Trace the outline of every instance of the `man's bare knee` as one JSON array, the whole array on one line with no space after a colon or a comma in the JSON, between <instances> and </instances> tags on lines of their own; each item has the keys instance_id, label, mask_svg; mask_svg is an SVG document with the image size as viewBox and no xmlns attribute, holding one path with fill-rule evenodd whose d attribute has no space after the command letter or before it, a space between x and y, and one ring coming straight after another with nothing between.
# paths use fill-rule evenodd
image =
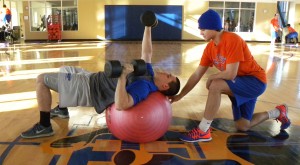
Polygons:
<instances>
[{"instance_id":1,"label":"man's bare knee","mask_svg":"<svg viewBox=\"0 0 300 165\"><path fill-rule=\"evenodd\" d=\"M237 121L236 120L235 125L236 129L240 131L248 131L250 128L250 122L248 120L244 119L241 119Z\"/></svg>"},{"instance_id":2,"label":"man's bare knee","mask_svg":"<svg viewBox=\"0 0 300 165\"><path fill-rule=\"evenodd\" d=\"M41 83L44 84L44 74L40 74L37 76L36 83L39 84Z\"/></svg>"},{"instance_id":3,"label":"man's bare knee","mask_svg":"<svg viewBox=\"0 0 300 165\"><path fill-rule=\"evenodd\" d=\"M225 81L221 79L215 79L217 80L213 80L210 85L209 87L209 91L212 92L216 92L226 94L230 94L231 92L229 87Z\"/></svg>"},{"instance_id":4,"label":"man's bare knee","mask_svg":"<svg viewBox=\"0 0 300 165\"><path fill-rule=\"evenodd\" d=\"M240 131L244 131L244 132L249 130L250 128L247 126L236 125L236 129Z\"/></svg>"},{"instance_id":5,"label":"man's bare knee","mask_svg":"<svg viewBox=\"0 0 300 165\"><path fill-rule=\"evenodd\" d=\"M222 89L221 82L217 79L218 80L213 80L210 85L209 88L209 90L216 91L220 91Z\"/></svg>"}]
</instances>

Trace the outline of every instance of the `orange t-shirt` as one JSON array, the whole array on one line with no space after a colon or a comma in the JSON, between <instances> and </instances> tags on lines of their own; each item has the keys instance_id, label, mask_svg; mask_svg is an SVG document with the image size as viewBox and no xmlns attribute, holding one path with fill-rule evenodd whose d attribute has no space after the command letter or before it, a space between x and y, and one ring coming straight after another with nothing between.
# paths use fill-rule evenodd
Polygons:
<instances>
[{"instance_id":1,"label":"orange t-shirt","mask_svg":"<svg viewBox=\"0 0 300 165\"><path fill-rule=\"evenodd\" d=\"M239 66L237 76L254 76L264 83L267 83L266 75L265 70L258 65L251 53L245 41L241 37L234 33L224 31L221 37L220 43L216 47L213 41L210 41L207 45L205 49L202 57L200 63L201 66L208 66L212 67L214 65L218 70L222 71L226 70L226 65L229 64L239 62Z\"/></svg>"},{"instance_id":2,"label":"orange t-shirt","mask_svg":"<svg viewBox=\"0 0 300 165\"><path fill-rule=\"evenodd\" d=\"M6 15L11 15L11 13L10 9L6 8Z\"/></svg>"},{"instance_id":3,"label":"orange t-shirt","mask_svg":"<svg viewBox=\"0 0 300 165\"><path fill-rule=\"evenodd\" d=\"M278 31L279 27L279 23L278 19L273 18L271 21L271 23L275 30Z\"/></svg>"},{"instance_id":4,"label":"orange t-shirt","mask_svg":"<svg viewBox=\"0 0 300 165\"><path fill-rule=\"evenodd\" d=\"M288 32L291 33L296 32L295 29L291 28L293 27L288 27Z\"/></svg>"}]
</instances>

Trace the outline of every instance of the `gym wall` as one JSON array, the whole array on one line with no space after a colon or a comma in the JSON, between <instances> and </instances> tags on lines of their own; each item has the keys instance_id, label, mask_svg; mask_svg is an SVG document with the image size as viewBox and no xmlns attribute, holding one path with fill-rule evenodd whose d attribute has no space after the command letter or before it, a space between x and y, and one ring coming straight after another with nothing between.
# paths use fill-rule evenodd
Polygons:
<instances>
[{"instance_id":1,"label":"gym wall","mask_svg":"<svg viewBox=\"0 0 300 165\"><path fill-rule=\"evenodd\" d=\"M78 0L78 21L79 19L78 31L62 31L62 39L69 40L105 40L107 32L106 25L106 20L105 7L108 6L157 6L182 6L182 23L181 40L202 40L198 29L197 20L201 13L205 12L208 8L208 1L182 0L183 1L155 0L148 1L142 0L120 0L116 1L106 0ZM270 41L270 21L276 11L276 1L255 0L257 4L256 9L256 14L254 20L254 33L237 33L245 39L252 41ZM47 32L30 32L30 18L24 20L24 30L25 40L47 40ZM295 16L294 28L298 30L300 29L300 3L296 2L294 10ZM25 0L26 1L22 1L23 5L23 17L30 17L28 8L29 2Z\"/></svg>"}]
</instances>

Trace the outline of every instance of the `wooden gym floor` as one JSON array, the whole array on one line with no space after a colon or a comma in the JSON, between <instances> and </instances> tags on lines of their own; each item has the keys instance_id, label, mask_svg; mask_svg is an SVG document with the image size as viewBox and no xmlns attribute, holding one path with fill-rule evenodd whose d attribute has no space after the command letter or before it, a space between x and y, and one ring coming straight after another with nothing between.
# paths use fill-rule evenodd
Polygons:
<instances>
[{"instance_id":1,"label":"wooden gym floor","mask_svg":"<svg viewBox=\"0 0 300 165\"><path fill-rule=\"evenodd\" d=\"M39 119L39 113L37 109L35 90L35 78L39 73L58 71L59 66L66 65L78 66L94 72L103 70L105 60L116 59L126 62L140 57L141 47L141 42L135 42L71 42L28 44L17 44L8 46L2 43L0 50L0 140L0 164L9 165L42 165L87 164L91 165L102 164L151 164L235 164L300 164L300 158L300 118L300 47L280 45L271 48L269 43L248 43L256 60L266 70L268 77L268 86L266 92L259 97L255 111L259 112L273 109L277 104L286 103L289 107L289 116L292 122L292 126L285 131L279 131L280 124L273 120L269 120L255 127L250 131L241 133L236 131L233 125L230 100L224 95L220 109L212 125L212 142L186 143L178 140L178 134L187 130L198 124L203 114L207 95L205 86L206 74L201 82L181 101L172 104L173 119L169 129L163 137L152 143L141 144L129 143L118 140L111 135L106 127L104 114L97 114L92 107L79 107L69 108L70 115L69 119L52 118L51 122L56 133L53 137L33 139L20 139L20 133L33 126ZM183 85L197 66L206 43L198 42L160 42L156 41L153 46L154 51L153 60L155 67L162 67L166 70L178 75ZM53 107L57 105L57 94L53 93ZM208 74L215 73L216 69L209 69Z\"/></svg>"}]
</instances>

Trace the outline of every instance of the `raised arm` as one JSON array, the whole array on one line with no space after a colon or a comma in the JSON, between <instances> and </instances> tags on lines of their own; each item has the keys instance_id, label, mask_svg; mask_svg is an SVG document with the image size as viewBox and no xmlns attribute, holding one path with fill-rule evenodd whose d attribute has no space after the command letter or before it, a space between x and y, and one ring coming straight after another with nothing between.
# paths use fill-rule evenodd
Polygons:
<instances>
[{"instance_id":1,"label":"raised arm","mask_svg":"<svg viewBox=\"0 0 300 165\"><path fill-rule=\"evenodd\" d=\"M129 73L133 71L133 68L131 64L124 64L123 69L122 75L119 77L116 89L115 97L115 101L116 109L123 110L125 110L129 108L134 105L134 102L132 96L127 92L126 87L126 77ZM151 27L149 27L145 26L145 28L142 43L142 52L141 59L148 63L151 63L152 53L151 31Z\"/></svg>"},{"instance_id":2,"label":"raised arm","mask_svg":"<svg viewBox=\"0 0 300 165\"><path fill-rule=\"evenodd\" d=\"M142 47L141 58L142 59L147 63L151 63L152 53L152 42L151 31L151 27L147 26L145 26L143 37L142 43Z\"/></svg>"}]
</instances>

